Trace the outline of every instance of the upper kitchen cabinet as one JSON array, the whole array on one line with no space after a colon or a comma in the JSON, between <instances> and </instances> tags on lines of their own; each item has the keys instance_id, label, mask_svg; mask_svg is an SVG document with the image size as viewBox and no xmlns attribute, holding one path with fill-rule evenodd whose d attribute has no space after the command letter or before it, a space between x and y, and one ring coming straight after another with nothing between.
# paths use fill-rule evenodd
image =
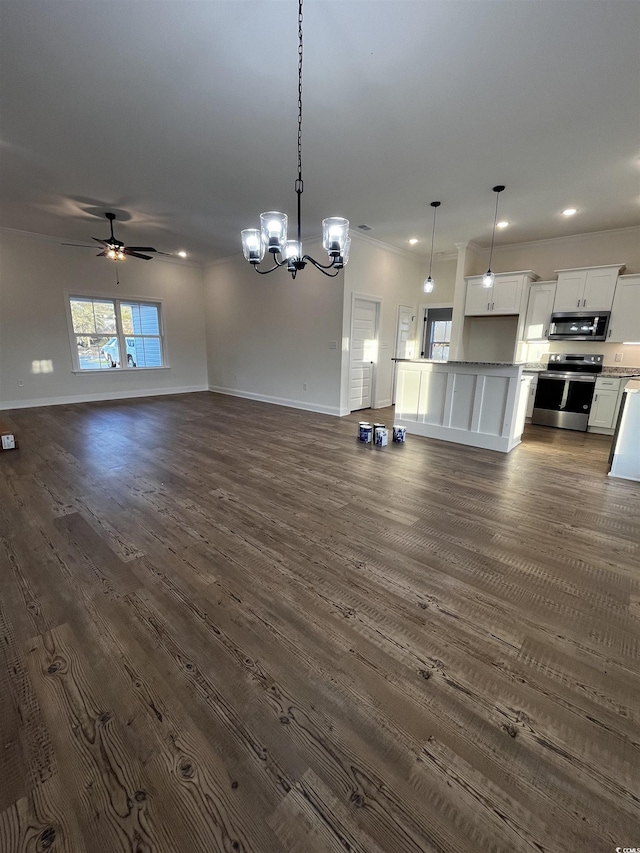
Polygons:
<instances>
[{"instance_id":1,"label":"upper kitchen cabinet","mask_svg":"<svg viewBox=\"0 0 640 853\"><path fill-rule=\"evenodd\" d=\"M530 283L538 280L539 276L530 270L507 273L496 273L493 286L489 288L483 286L483 275L467 277L465 281L467 285L465 307L465 315L469 316L507 314L520 314L523 308L523 302L526 298L527 288Z\"/></svg>"},{"instance_id":2,"label":"upper kitchen cabinet","mask_svg":"<svg viewBox=\"0 0 640 853\"><path fill-rule=\"evenodd\" d=\"M556 271L558 276L555 300L553 308L553 312L589 311L594 310L609 311L611 310L618 274L626 268L621 264L563 270Z\"/></svg>"},{"instance_id":3,"label":"upper kitchen cabinet","mask_svg":"<svg viewBox=\"0 0 640 853\"><path fill-rule=\"evenodd\" d=\"M607 341L614 342L640 342L640 274L619 276L617 283L612 308Z\"/></svg>"},{"instance_id":4,"label":"upper kitchen cabinet","mask_svg":"<svg viewBox=\"0 0 640 853\"><path fill-rule=\"evenodd\" d=\"M548 336L550 319L553 308L556 291L556 281L539 281L530 284L527 309L523 333L523 340L534 341L546 340Z\"/></svg>"}]
</instances>

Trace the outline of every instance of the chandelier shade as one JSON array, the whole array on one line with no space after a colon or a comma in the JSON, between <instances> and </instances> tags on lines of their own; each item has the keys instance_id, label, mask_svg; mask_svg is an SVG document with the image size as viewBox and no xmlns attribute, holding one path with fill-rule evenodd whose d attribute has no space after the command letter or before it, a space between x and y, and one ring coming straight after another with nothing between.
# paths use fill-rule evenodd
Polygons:
<instances>
[{"instance_id":1,"label":"chandelier shade","mask_svg":"<svg viewBox=\"0 0 640 853\"><path fill-rule=\"evenodd\" d=\"M295 190L297 197L297 239L287 239L288 216L275 210L260 214L260 229L246 229L241 232L244 258L261 274L267 274L283 266L292 274L292 278L309 263L325 275L333 277L347 264L350 248L349 221L342 217L330 217L322 221L323 245L329 257L329 263L323 264L303 253L301 235L301 198L303 191L302 162L302 118L303 6L303 0L299 0L298 7L298 120L297 124L298 156L298 171L295 183ZM264 271L258 268L266 253L271 254L274 265Z\"/></svg>"}]
</instances>

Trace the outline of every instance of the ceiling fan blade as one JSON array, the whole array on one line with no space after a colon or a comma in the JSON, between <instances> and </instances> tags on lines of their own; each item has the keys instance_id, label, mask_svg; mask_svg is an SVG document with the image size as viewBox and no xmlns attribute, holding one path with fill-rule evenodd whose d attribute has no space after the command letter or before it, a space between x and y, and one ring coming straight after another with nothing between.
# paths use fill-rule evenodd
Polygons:
<instances>
[{"instance_id":1,"label":"ceiling fan blade","mask_svg":"<svg viewBox=\"0 0 640 853\"><path fill-rule=\"evenodd\" d=\"M108 241L103 240L98 238L93 237L94 240L106 246L107 244L108 246Z\"/></svg>"},{"instance_id":2,"label":"ceiling fan blade","mask_svg":"<svg viewBox=\"0 0 640 853\"><path fill-rule=\"evenodd\" d=\"M107 252L106 250L97 254L97 257L100 257L107 256Z\"/></svg>"},{"instance_id":3,"label":"ceiling fan blade","mask_svg":"<svg viewBox=\"0 0 640 853\"><path fill-rule=\"evenodd\" d=\"M128 246L124 248L128 251L141 252L154 252L158 251L153 247L135 246Z\"/></svg>"},{"instance_id":4,"label":"ceiling fan blade","mask_svg":"<svg viewBox=\"0 0 640 853\"><path fill-rule=\"evenodd\" d=\"M90 245L86 244L65 243L61 243L60 245L71 246L81 247L88 248L95 248Z\"/></svg>"},{"instance_id":5,"label":"ceiling fan blade","mask_svg":"<svg viewBox=\"0 0 640 853\"><path fill-rule=\"evenodd\" d=\"M153 258L148 255L141 254L134 251L128 249L124 249L124 255L130 256L142 259L149 260Z\"/></svg>"}]
</instances>

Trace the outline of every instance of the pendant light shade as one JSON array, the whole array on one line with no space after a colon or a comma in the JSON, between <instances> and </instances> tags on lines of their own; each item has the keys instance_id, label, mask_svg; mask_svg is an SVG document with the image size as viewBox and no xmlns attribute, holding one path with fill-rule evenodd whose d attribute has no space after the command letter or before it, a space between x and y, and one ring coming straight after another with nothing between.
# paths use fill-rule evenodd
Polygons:
<instances>
[{"instance_id":1,"label":"pendant light shade","mask_svg":"<svg viewBox=\"0 0 640 853\"><path fill-rule=\"evenodd\" d=\"M434 291L435 283L432 277L432 267L436 216L437 208L441 205L441 201L435 201L430 203L433 209L433 220L431 244L430 261L429 274L423 285L423 293L430 293Z\"/></svg>"},{"instance_id":2,"label":"pendant light shade","mask_svg":"<svg viewBox=\"0 0 640 853\"><path fill-rule=\"evenodd\" d=\"M488 288L493 287L495 276L491 269L492 256L494 244L495 233L498 211L499 194L505 189L505 185L498 185L493 187L493 190L496 194L496 202L493 227L489 263L488 269L483 278L483 287Z\"/></svg>"}]
</instances>

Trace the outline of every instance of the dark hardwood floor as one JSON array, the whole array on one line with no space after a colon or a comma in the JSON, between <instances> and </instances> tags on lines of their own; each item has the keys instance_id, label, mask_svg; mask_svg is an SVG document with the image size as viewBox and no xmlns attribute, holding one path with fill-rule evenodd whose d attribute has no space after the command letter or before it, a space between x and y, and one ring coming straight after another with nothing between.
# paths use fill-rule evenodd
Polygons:
<instances>
[{"instance_id":1,"label":"dark hardwood floor","mask_svg":"<svg viewBox=\"0 0 640 853\"><path fill-rule=\"evenodd\" d=\"M528 426L523 445L506 455L409 436L406 444L375 449L355 441L359 413L340 419L207 393L4 412L19 436L21 450L0 454L0 846L2 853L190 853L220 851L311 853L474 853L526 851L613 853L616 847L640 846L639 484L606 478L607 438ZM391 424L391 409L373 414Z\"/></svg>"}]
</instances>

